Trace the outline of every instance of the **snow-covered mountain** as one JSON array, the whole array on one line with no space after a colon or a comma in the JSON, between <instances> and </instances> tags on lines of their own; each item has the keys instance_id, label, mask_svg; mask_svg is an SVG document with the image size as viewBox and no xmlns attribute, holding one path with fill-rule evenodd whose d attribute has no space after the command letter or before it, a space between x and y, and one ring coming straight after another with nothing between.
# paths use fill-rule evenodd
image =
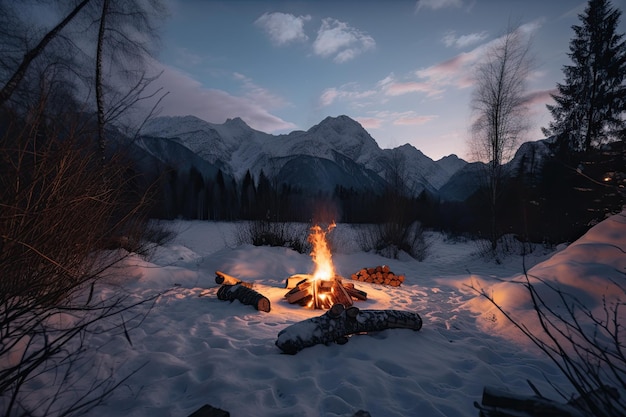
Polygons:
<instances>
[{"instance_id":1,"label":"snow-covered mountain","mask_svg":"<svg viewBox=\"0 0 626 417\"><path fill-rule=\"evenodd\" d=\"M516 152L512 160L507 163L503 166L504 172L510 176L520 176L522 173L525 181L540 181L539 175L544 164L553 154L552 147L555 142L554 137L535 141L526 142L521 145ZM453 170L454 172L446 183L438 189L438 195L442 200L451 201L463 201L469 197L478 190L479 185L482 183L481 176L484 176L484 164L477 162L472 163L465 163L459 169Z\"/></svg>"},{"instance_id":2,"label":"snow-covered mountain","mask_svg":"<svg viewBox=\"0 0 626 417\"><path fill-rule=\"evenodd\" d=\"M435 162L409 144L393 149L381 149L376 142L360 124L347 116L328 117L307 131L295 131L285 135L272 135L252 129L240 118L230 119L222 124L213 124L191 116L179 117L159 117L148 122L141 133L153 139L142 140L138 145L155 156L157 152L152 145L157 143L155 138L166 138L187 148L211 165L219 167L227 174L241 180L248 170L257 179L261 171L281 183L315 191L332 191L337 185L358 190L366 189L379 191L384 188L386 179L399 174L408 188L417 195L424 190L435 193L460 169L468 163L452 155Z\"/></svg>"}]
</instances>

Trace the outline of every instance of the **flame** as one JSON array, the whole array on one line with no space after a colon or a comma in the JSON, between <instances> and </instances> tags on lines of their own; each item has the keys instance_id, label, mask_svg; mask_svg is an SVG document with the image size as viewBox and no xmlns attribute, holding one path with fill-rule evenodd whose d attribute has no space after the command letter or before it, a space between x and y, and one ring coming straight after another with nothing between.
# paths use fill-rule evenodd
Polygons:
<instances>
[{"instance_id":1,"label":"flame","mask_svg":"<svg viewBox=\"0 0 626 417\"><path fill-rule=\"evenodd\" d=\"M318 225L311 227L311 231L308 237L308 240L313 246L311 254L310 254L316 267L313 276L314 280L331 280L335 275L335 271L332 259L330 248L325 236L337 226L333 221L325 230Z\"/></svg>"}]
</instances>

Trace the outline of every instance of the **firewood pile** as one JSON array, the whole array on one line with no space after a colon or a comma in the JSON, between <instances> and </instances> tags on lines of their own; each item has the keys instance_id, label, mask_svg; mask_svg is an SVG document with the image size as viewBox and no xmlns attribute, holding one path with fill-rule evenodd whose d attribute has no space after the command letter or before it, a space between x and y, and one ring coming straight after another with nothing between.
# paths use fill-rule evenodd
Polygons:
<instances>
[{"instance_id":1,"label":"firewood pile","mask_svg":"<svg viewBox=\"0 0 626 417\"><path fill-rule=\"evenodd\" d=\"M364 268L351 275L351 279L357 281L378 284L387 285L396 287L401 285L405 279L405 275L397 275L393 273L387 265L383 265L370 268Z\"/></svg>"}]
</instances>

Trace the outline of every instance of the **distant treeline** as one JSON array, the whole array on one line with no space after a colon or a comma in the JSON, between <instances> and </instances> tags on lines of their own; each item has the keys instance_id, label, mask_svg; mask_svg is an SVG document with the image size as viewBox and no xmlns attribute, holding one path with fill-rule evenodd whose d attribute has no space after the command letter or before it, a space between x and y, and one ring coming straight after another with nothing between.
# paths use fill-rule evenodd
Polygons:
<instances>
[{"instance_id":1,"label":"distant treeline","mask_svg":"<svg viewBox=\"0 0 626 417\"><path fill-rule=\"evenodd\" d=\"M220 170L214 178L206 178L194 168L182 171L170 167L163 177L154 216L167 219L177 218L228 221L245 220L258 220L282 222L297 222L334 221L349 223L381 223L401 221L405 225L417 220L425 227L457 235L485 236L490 227L491 215L485 189L480 189L466 200L459 202L442 201L435 195L425 192L418 196L410 197L390 187L382 193L357 191L338 186L331 192L313 192L281 184L276 184L262 172L256 179L248 172L242 180L237 181ZM505 180L498 206L499 234L515 234L521 240L549 243L570 241L579 237L591 226L609 214L619 212L624 202L624 142L614 142L599 150L578 154L556 151L554 157L546 162L539 173L528 174L524 172L514 173Z\"/></svg>"}]
</instances>

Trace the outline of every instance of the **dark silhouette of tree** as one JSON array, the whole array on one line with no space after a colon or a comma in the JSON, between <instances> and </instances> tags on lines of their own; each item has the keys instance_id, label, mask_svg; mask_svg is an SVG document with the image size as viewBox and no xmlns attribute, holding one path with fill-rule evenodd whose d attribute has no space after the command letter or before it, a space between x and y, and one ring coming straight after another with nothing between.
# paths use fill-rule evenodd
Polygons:
<instances>
[{"instance_id":1,"label":"dark silhouette of tree","mask_svg":"<svg viewBox=\"0 0 626 417\"><path fill-rule=\"evenodd\" d=\"M249 170L245 174L241 187L241 201L240 207L241 218L246 219L251 219L252 214L256 199L256 190L253 178Z\"/></svg>"},{"instance_id":2,"label":"dark silhouette of tree","mask_svg":"<svg viewBox=\"0 0 626 417\"><path fill-rule=\"evenodd\" d=\"M566 82L557 84L558 93L553 95L556 105L546 105L554 120L543 130L546 136L556 135L565 140L569 149L584 152L614 139L624 140L626 124L623 116L626 109L626 87L624 83L626 72L626 45L623 39L624 35L616 33L621 14L620 10L613 8L608 0L590 0L583 14L578 15L582 24L572 26L575 36L570 40L569 55L573 64L562 67Z\"/></svg>"}]
</instances>

